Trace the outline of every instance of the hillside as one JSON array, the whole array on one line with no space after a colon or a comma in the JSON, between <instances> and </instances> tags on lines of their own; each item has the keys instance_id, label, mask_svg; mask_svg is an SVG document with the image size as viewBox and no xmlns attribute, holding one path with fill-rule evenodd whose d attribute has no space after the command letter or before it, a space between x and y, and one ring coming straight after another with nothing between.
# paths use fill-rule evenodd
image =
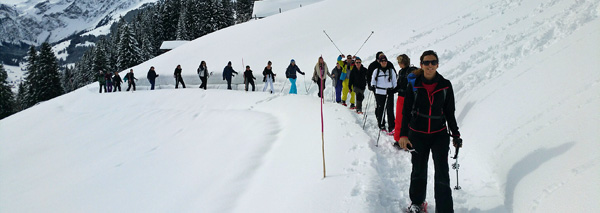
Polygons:
<instances>
[{"instance_id":1,"label":"hillside","mask_svg":"<svg viewBox=\"0 0 600 213\"><path fill-rule=\"evenodd\" d=\"M301 75L298 80L299 95L287 95L289 83L281 77L290 60L294 59L303 71L310 73L319 56L323 56L331 69L339 52L324 34L324 29L345 54L354 54L373 30L373 35L357 55L369 63L378 50L384 51L390 60L402 52L408 54L416 65L423 50L435 49L440 57L439 72L452 81L457 97L457 117L464 143L460 158L460 191L453 191L455 210L459 212L593 212L600 207L596 200L600 195L600 148L596 144L600 122L600 75L597 71L600 41L600 1L503 1L473 2L464 0L451 2L361 1L326 0L291 11L227 28L205 36L132 68L139 79L139 91L98 95L96 83L38 105L0 121L0 208L8 212L398 212L409 203L410 155L391 148L392 137L383 136L376 148L377 133L372 106L365 112L368 116L366 130L362 130L362 117L326 98L323 110L325 127L325 152L328 177L323 179L319 101L316 88ZM229 60L239 72L243 65L250 65L257 77L270 59L277 74L276 94L223 90L220 72ZM208 91L199 90L195 70L203 59L213 73ZM148 92L145 73L153 65L160 75L158 90ZM172 72L179 63L189 88L174 90ZM427 195L431 212L434 212L433 175L430 171ZM456 185L456 174L451 170L451 185ZM347 14L357 14L351 20Z\"/></svg>"}]
</instances>

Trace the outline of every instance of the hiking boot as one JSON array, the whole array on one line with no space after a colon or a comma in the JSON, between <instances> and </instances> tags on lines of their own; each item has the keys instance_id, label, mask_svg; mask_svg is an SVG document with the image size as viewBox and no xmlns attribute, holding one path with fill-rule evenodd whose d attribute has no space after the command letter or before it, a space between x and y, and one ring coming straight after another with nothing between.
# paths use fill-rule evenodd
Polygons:
<instances>
[{"instance_id":1,"label":"hiking boot","mask_svg":"<svg viewBox=\"0 0 600 213\"><path fill-rule=\"evenodd\" d=\"M427 204L426 202L420 205L415 204L411 204L411 205L407 210L407 212L412 213L427 213Z\"/></svg>"},{"instance_id":2,"label":"hiking boot","mask_svg":"<svg viewBox=\"0 0 600 213\"><path fill-rule=\"evenodd\" d=\"M350 109L356 109L356 108L355 104L351 104L350 107Z\"/></svg>"},{"instance_id":3,"label":"hiking boot","mask_svg":"<svg viewBox=\"0 0 600 213\"><path fill-rule=\"evenodd\" d=\"M346 106L348 105L344 102L342 102L340 103L344 106Z\"/></svg>"}]
</instances>

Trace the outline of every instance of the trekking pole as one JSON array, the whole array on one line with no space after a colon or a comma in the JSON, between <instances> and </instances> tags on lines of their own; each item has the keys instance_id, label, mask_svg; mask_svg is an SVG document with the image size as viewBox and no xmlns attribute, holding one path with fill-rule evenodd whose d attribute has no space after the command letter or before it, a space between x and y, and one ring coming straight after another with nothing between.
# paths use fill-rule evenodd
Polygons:
<instances>
[{"instance_id":1,"label":"trekking pole","mask_svg":"<svg viewBox=\"0 0 600 213\"><path fill-rule=\"evenodd\" d=\"M284 80L284 83L280 92L281 93L283 93L284 87L285 89L285 84L288 82Z\"/></svg>"},{"instance_id":2,"label":"trekking pole","mask_svg":"<svg viewBox=\"0 0 600 213\"><path fill-rule=\"evenodd\" d=\"M322 133L322 147L323 165L323 178L327 177L326 176L325 161L324 144L324 127L323 110L323 103L324 99L323 90L323 79L321 79L321 85L319 89L320 89L321 97L321 115Z\"/></svg>"},{"instance_id":3,"label":"trekking pole","mask_svg":"<svg viewBox=\"0 0 600 213\"><path fill-rule=\"evenodd\" d=\"M371 33L361 46L354 55L356 56L359 51L361 50L364 45L370 38L374 32L373 30Z\"/></svg>"},{"instance_id":4,"label":"trekking pole","mask_svg":"<svg viewBox=\"0 0 600 213\"><path fill-rule=\"evenodd\" d=\"M454 157L451 157L456 160L454 164L452 164L452 167L455 171L456 169L457 180L457 184L454 188L455 190L459 190L462 188L459 186L459 182L458 171L460 166L458 162L458 156L459 150L462 145L462 139L458 138L454 140L456 140L456 144L455 155Z\"/></svg>"},{"instance_id":5,"label":"trekking pole","mask_svg":"<svg viewBox=\"0 0 600 213\"><path fill-rule=\"evenodd\" d=\"M386 93L386 97L383 107L383 113L381 121L383 122L385 119L387 100L387 95ZM378 147L378 143L382 129L380 128L378 135L376 147ZM380 124L378 121L378 129ZM385 126L384 127L385 129Z\"/></svg>"},{"instance_id":6,"label":"trekking pole","mask_svg":"<svg viewBox=\"0 0 600 213\"><path fill-rule=\"evenodd\" d=\"M306 91L307 96L308 94L308 89L306 85L305 76L306 75L303 75L303 80L305 89Z\"/></svg>"},{"instance_id":7,"label":"trekking pole","mask_svg":"<svg viewBox=\"0 0 600 213\"><path fill-rule=\"evenodd\" d=\"M368 107L370 103L370 100L372 96L372 93L370 93L368 99L367 98L367 103L365 107L364 113L363 130L364 130L366 123L367 118L368 116L368 112L367 114Z\"/></svg>"},{"instance_id":8,"label":"trekking pole","mask_svg":"<svg viewBox=\"0 0 600 213\"><path fill-rule=\"evenodd\" d=\"M326 32L324 29L323 31L325 34L336 48L340 53L342 56L343 53L342 52L337 46Z\"/></svg>"}]
</instances>

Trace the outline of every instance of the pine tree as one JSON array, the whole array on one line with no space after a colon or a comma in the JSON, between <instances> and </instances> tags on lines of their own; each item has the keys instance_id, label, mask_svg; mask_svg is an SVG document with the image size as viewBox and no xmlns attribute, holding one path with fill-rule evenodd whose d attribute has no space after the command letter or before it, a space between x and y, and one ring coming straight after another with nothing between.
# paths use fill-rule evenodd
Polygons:
<instances>
[{"instance_id":1,"label":"pine tree","mask_svg":"<svg viewBox=\"0 0 600 213\"><path fill-rule=\"evenodd\" d=\"M58 61L49 43L43 42L40 51L39 59L37 65L40 79L39 80L39 88L36 88L38 95L36 102L46 101L63 94L63 89L60 83L60 76L59 72Z\"/></svg>"},{"instance_id":2,"label":"pine tree","mask_svg":"<svg viewBox=\"0 0 600 213\"><path fill-rule=\"evenodd\" d=\"M176 40L190 40L188 36L189 32L188 31L188 25L186 24L188 15L187 14L187 10L185 7L181 9L181 13L179 17L179 19L177 25Z\"/></svg>"},{"instance_id":3,"label":"pine tree","mask_svg":"<svg viewBox=\"0 0 600 213\"><path fill-rule=\"evenodd\" d=\"M177 29L180 13L181 6L180 4L180 0L165 0L162 6L161 10L162 18L161 22L162 34L161 39L162 37L163 41L176 39L176 35Z\"/></svg>"},{"instance_id":4,"label":"pine tree","mask_svg":"<svg viewBox=\"0 0 600 213\"><path fill-rule=\"evenodd\" d=\"M15 105L14 102L14 95L9 84L8 79L8 75L5 69L4 68L3 64L0 64L0 120L13 114Z\"/></svg>"},{"instance_id":5,"label":"pine tree","mask_svg":"<svg viewBox=\"0 0 600 213\"><path fill-rule=\"evenodd\" d=\"M16 95L15 106L15 110L13 111L17 112L21 111L27 108L26 101L26 97L25 99L27 92L26 87L24 83L25 82L20 82L18 86L17 97Z\"/></svg>"},{"instance_id":6,"label":"pine tree","mask_svg":"<svg viewBox=\"0 0 600 213\"><path fill-rule=\"evenodd\" d=\"M73 68L70 68L67 66L66 65L63 73L61 77L61 83L64 90L64 93L68 93L76 89L76 88L74 85L74 79Z\"/></svg>"},{"instance_id":7,"label":"pine tree","mask_svg":"<svg viewBox=\"0 0 600 213\"><path fill-rule=\"evenodd\" d=\"M23 92L21 99L22 109L25 109L30 107L37 103L37 101L35 101L39 99L39 93L38 88L40 88L40 84L39 79L40 79L38 69L38 57L37 52L34 46L31 46L28 55L28 63L26 67L27 71L26 70L23 86L24 87Z\"/></svg>"},{"instance_id":8,"label":"pine tree","mask_svg":"<svg viewBox=\"0 0 600 213\"><path fill-rule=\"evenodd\" d=\"M224 19L224 23L223 28L234 25L235 24L234 9L233 5L231 1L232 0L222 0L223 13Z\"/></svg>"},{"instance_id":9,"label":"pine tree","mask_svg":"<svg viewBox=\"0 0 600 213\"><path fill-rule=\"evenodd\" d=\"M127 68L132 67L142 62L140 55L141 51L139 47L138 42L133 35L133 31L126 23L121 30L121 35L118 53L117 63L119 68L118 70L122 70Z\"/></svg>"},{"instance_id":10,"label":"pine tree","mask_svg":"<svg viewBox=\"0 0 600 213\"><path fill-rule=\"evenodd\" d=\"M252 17L254 0L237 0L236 5L236 15L237 23L242 23L247 21L251 19Z\"/></svg>"}]
</instances>

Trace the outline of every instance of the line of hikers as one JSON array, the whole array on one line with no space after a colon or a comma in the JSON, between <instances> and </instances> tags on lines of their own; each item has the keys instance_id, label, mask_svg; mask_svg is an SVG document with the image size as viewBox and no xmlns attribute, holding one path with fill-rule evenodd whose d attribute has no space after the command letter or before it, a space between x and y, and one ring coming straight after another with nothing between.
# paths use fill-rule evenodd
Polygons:
<instances>
[{"instance_id":1,"label":"line of hikers","mask_svg":"<svg viewBox=\"0 0 600 213\"><path fill-rule=\"evenodd\" d=\"M360 57L348 55L338 55L335 67L330 71L323 57L319 57L314 69L312 79L319 87L318 97L322 97L327 77L332 79L332 85L335 89L335 102L345 106L350 94L350 109L355 109L358 114L363 114L362 107L366 88L374 94L376 104L375 113L379 129L394 137L394 147L410 151L412 167L409 194L412 202L408 212L419 212L426 208L427 167L430 153L433 157L435 173L434 183L436 206L436 212L453 212L453 203L450 185L448 159L450 137L452 137L453 146L457 148L463 147L455 115L455 100L451 82L438 73L439 59L436 51L428 50L420 56L420 69L410 64L410 59L405 53L396 57L400 69L398 72L383 52L376 53L375 60L365 67ZM120 84L123 83L117 71L113 74L100 72L98 79L100 83L100 91L111 92L114 82L115 90L121 91ZM297 94L296 82L297 74L305 75L292 59L286 70L286 77L291 83L289 94ZM269 61L263 71L264 92L269 87L272 94L276 74L272 72L272 62ZM208 69L204 60L196 71L202 83L199 87L206 90L207 80L212 74ZM227 89L231 90L232 77L237 73L229 61L223 72L223 80L227 82ZM245 90L249 91L249 84L255 92L254 76L249 66L245 66L244 78ZM185 84L181 75L182 70L179 64L174 72L175 88L181 83L184 89ZM132 68L124 79L128 84L127 92L132 87L135 92L135 79ZM147 76L153 91L157 75L152 66ZM397 96L395 113L394 111L394 100ZM388 121L386 126L386 115Z\"/></svg>"}]
</instances>

